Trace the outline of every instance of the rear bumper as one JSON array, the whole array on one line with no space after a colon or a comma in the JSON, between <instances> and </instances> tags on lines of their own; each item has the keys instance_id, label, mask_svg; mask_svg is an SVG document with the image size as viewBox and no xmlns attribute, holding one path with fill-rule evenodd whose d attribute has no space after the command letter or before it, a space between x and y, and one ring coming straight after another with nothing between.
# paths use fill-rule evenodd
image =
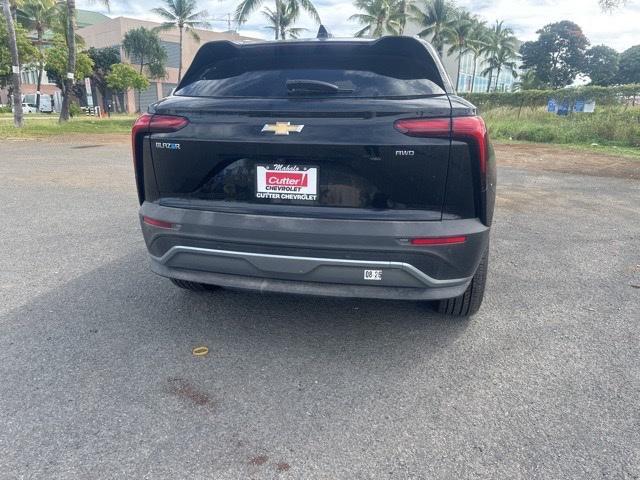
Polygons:
<instances>
[{"instance_id":1,"label":"rear bumper","mask_svg":"<svg viewBox=\"0 0 640 480\"><path fill-rule=\"evenodd\" d=\"M421 300L449 298L462 294L470 282L488 242L489 229L476 219L429 222L374 220L358 221L225 213L165 207L154 203L143 203L139 214L174 224L174 229L163 229L142 223L142 228L151 259L151 270L163 276L230 287L264 291L332 296ZM409 244L408 239L415 237L465 235L468 240L462 244L441 246L417 247ZM382 280L364 279L364 270L382 270Z\"/></svg>"}]
</instances>

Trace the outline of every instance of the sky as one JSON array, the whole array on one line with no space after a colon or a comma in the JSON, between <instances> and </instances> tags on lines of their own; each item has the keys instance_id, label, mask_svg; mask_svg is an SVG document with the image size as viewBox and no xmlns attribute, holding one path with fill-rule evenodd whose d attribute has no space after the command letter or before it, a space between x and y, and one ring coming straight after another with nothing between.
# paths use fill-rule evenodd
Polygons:
<instances>
[{"instance_id":1,"label":"sky","mask_svg":"<svg viewBox=\"0 0 640 480\"><path fill-rule=\"evenodd\" d=\"M457 4L466 8L489 23L503 19L515 32L517 37L523 41L534 40L537 36L535 32L546 24L562 20L570 20L578 24L589 39L592 45L605 44L621 52L631 46L640 44L640 0L628 0L625 6L611 13L605 13L600 10L597 0L457 0ZM357 11L351 1L339 0L313 0L324 24L333 35L339 37L348 37L358 30L358 24L347 19ZM97 2L89 0L77 0L78 7L102 12L112 17L123 16L158 21L158 17L151 13L150 9L160 5L162 0L139 0L135 3L121 0L110 0L111 7L109 12ZM216 19L226 18L227 14L233 12L239 0L198 0L200 8L207 11L209 16ZM258 10L239 29L240 34L260 38L271 38L272 32L264 28L265 21L262 15ZM304 14L296 25L309 29L305 36L315 36L318 27ZM227 30L227 21L213 21L210 26L215 30ZM273 7L274 0L265 0L264 6ZM425 0L417 0L418 5Z\"/></svg>"}]
</instances>

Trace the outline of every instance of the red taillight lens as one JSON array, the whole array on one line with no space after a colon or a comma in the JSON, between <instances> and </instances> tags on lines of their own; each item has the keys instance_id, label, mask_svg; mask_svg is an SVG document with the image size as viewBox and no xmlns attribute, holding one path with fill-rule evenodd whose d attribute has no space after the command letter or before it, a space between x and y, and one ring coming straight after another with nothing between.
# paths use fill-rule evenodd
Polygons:
<instances>
[{"instance_id":1,"label":"red taillight lens","mask_svg":"<svg viewBox=\"0 0 640 480\"><path fill-rule=\"evenodd\" d=\"M148 132L151 118L152 118L152 114L146 113L136 119L133 125L132 130L132 146L134 155L134 159L136 154L136 140L139 134L143 134Z\"/></svg>"},{"instance_id":2,"label":"red taillight lens","mask_svg":"<svg viewBox=\"0 0 640 480\"><path fill-rule=\"evenodd\" d=\"M178 131L186 126L189 122L187 118L179 116L169 115L153 115L150 121L149 128L150 133L165 133Z\"/></svg>"},{"instance_id":3,"label":"red taillight lens","mask_svg":"<svg viewBox=\"0 0 640 480\"><path fill-rule=\"evenodd\" d=\"M451 120L448 118L419 118L417 119L407 119L397 120L394 124L394 128L405 135L417 137L449 137L451 128Z\"/></svg>"},{"instance_id":4,"label":"red taillight lens","mask_svg":"<svg viewBox=\"0 0 640 480\"><path fill-rule=\"evenodd\" d=\"M454 117L452 121L452 137L458 140L469 141L474 144L476 148L481 176L483 180L486 173L488 152L487 130L484 122L482 118L477 116L472 116L468 117ZM483 190L485 186L483 183Z\"/></svg>"},{"instance_id":5,"label":"red taillight lens","mask_svg":"<svg viewBox=\"0 0 640 480\"><path fill-rule=\"evenodd\" d=\"M443 245L460 244L466 242L466 236L450 236L448 237L424 237L414 238L410 239L410 244L418 246L426 246Z\"/></svg>"},{"instance_id":6,"label":"red taillight lens","mask_svg":"<svg viewBox=\"0 0 640 480\"><path fill-rule=\"evenodd\" d=\"M164 221L152 218L147 216L143 216L143 221L144 223L155 227L167 229L172 229L174 228L174 224Z\"/></svg>"}]
</instances>

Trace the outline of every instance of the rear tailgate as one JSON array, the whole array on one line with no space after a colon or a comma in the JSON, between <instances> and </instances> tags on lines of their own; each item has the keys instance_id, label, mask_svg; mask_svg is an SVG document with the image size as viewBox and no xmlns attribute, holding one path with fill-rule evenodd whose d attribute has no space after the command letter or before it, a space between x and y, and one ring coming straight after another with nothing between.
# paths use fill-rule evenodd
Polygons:
<instances>
[{"instance_id":1,"label":"rear tailgate","mask_svg":"<svg viewBox=\"0 0 640 480\"><path fill-rule=\"evenodd\" d=\"M189 118L189 125L175 133L157 133L150 136L150 148L159 191L164 203L197 208L248 208L259 205L326 207L384 211L418 211L421 219L440 220L449 158L450 138L418 138L406 136L393 128L396 120L418 116L449 117L450 105L446 95L402 102L379 100L359 100L356 105L345 100L280 100L281 105L269 104L277 113L266 111L260 101L237 101L238 109L232 108L228 99L223 105L211 99L175 99L162 106L162 110Z\"/></svg>"}]
</instances>

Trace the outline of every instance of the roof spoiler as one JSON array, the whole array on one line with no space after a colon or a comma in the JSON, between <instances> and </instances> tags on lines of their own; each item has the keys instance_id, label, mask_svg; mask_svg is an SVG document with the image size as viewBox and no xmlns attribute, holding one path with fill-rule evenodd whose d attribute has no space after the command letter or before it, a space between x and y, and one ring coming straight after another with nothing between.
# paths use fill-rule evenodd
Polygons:
<instances>
[{"instance_id":1,"label":"roof spoiler","mask_svg":"<svg viewBox=\"0 0 640 480\"><path fill-rule=\"evenodd\" d=\"M316 38L321 39L326 39L331 37L331 36L325 27L321 24L318 31L317 36Z\"/></svg>"}]
</instances>

